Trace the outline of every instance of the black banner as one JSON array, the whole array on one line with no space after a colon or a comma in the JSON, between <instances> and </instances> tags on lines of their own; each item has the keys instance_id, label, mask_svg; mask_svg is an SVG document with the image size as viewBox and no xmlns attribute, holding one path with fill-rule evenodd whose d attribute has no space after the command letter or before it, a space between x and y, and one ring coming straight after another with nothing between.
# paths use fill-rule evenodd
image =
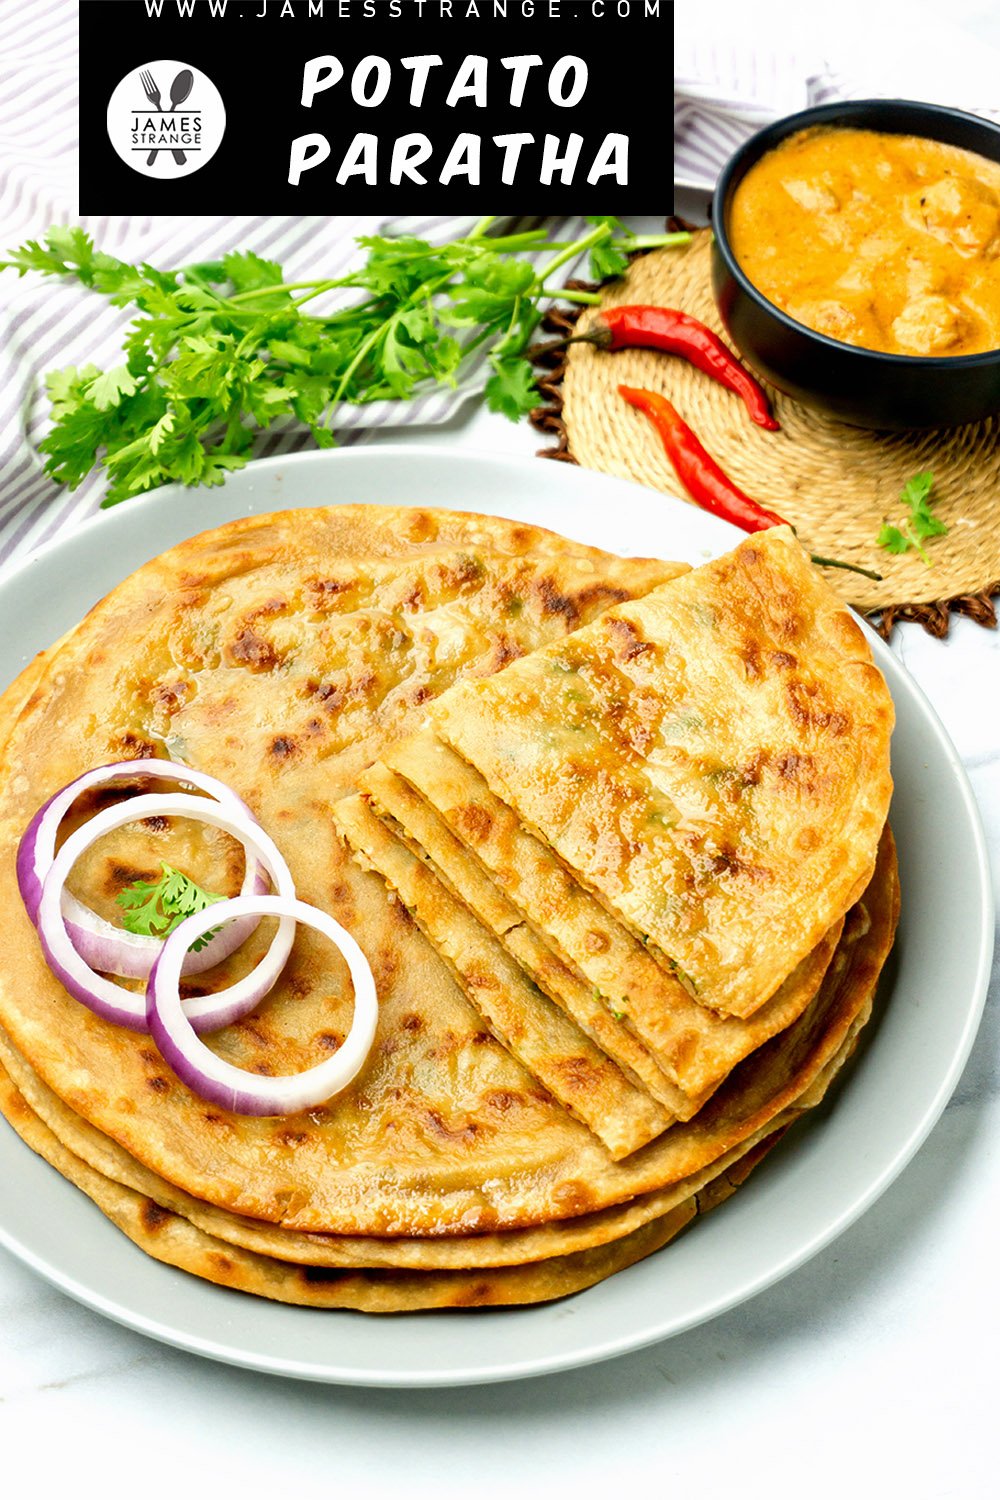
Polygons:
<instances>
[{"instance_id":1,"label":"black banner","mask_svg":"<svg viewBox=\"0 0 1000 1500\"><path fill-rule=\"evenodd\" d=\"M673 15L670 0L80 0L80 204L82 213L226 213L304 211L464 212L482 207L524 208L529 188L548 212L579 205L582 191L613 212L655 201L660 213L671 208Z\"/></svg>"}]
</instances>

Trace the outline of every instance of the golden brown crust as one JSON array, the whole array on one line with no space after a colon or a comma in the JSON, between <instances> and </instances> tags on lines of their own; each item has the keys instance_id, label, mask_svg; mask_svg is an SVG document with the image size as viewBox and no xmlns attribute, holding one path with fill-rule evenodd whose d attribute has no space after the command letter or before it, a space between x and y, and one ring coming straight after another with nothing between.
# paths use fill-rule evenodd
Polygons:
<instances>
[{"instance_id":1,"label":"golden brown crust","mask_svg":"<svg viewBox=\"0 0 1000 1500\"><path fill-rule=\"evenodd\" d=\"M608 610L590 626L483 681L459 684L435 704L429 716L435 731L481 772L487 782L637 936L693 987L700 1001L726 1014L748 1016L761 1007L845 910L851 891L873 862L891 793L888 750L893 718L892 702L860 629L784 527L745 540L730 554L638 601Z\"/></svg>"},{"instance_id":2,"label":"golden brown crust","mask_svg":"<svg viewBox=\"0 0 1000 1500\"><path fill-rule=\"evenodd\" d=\"M128 578L51 652L41 671L41 691L30 695L9 735L0 787L0 886L10 918L0 939L0 1021L39 1074L69 1105L152 1169L192 1193L241 1213L302 1228L407 1233L421 1227L454 1232L491 1228L507 1210L483 1183L558 1181L561 1161L588 1142L590 1134L534 1085L492 1037L401 908L387 908L382 882L355 869L333 828L328 808L395 736L416 729L431 699L462 674L487 672L594 617L601 609L685 571L681 565L616 558L530 526L454 512L347 506L250 518L182 544ZM147 1040L106 1025L68 998L46 969L14 888L13 854L28 818L55 789L97 762L153 753L176 756L219 775L244 796L290 858L300 895L329 910L362 938L378 982L381 1016L376 1044L364 1073L332 1106L295 1119L248 1120L205 1105L176 1081ZM242 1066L278 1073L303 1068L342 1042L351 1010L348 980L323 943L303 934L280 986L249 1020L218 1035L212 1044ZM153 828L130 828L108 839L77 870L80 883L110 899L117 867L152 871L172 844ZM224 890L233 850L208 839L184 844L190 874ZM205 982L226 983L234 967L227 963Z\"/></svg>"},{"instance_id":3,"label":"golden brown crust","mask_svg":"<svg viewBox=\"0 0 1000 1500\"><path fill-rule=\"evenodd\" d=\"M489 888L500 893L505 921L511 907L608 1006L621 1017L621 1027L639 1039L666 1074L698 1107L741 1059L796 1020L815 995L841 933L839 919L764 1005L750 1018L723 1017L699 1003L591 892L581 885L546 845L522 826L516 814L491 791L481 775L427 729L390 747L384 762L408 782L462 844L469 858L461 866L463 889L470 890L472 873L478 868L490 875ZM361 779L365 788L380 772L377 765ZM670 1101L679 1118L688 1117L685 1109Z\"/></svg>"},{"instance_id":4,"label":"golden brown crust","mask_svg":"<svg viewBox=\"0 0 1000 1500\"><path fill-rule=\"evenodd\" d=\"M377 763L360 778L361 792L392 833L424 860L452 897L464 903L476 918L498 938L528 978L557 1005L632 1079L675 1118L688 1119L705 1100L686 1094L666 1077L648 1050L608 1008L599 992L560 958L553 949L539 937L475 859L424 800L384 764Z\"/></svg>"},{"instance_id":5,"label":"golden brown crust","mask_svg":"<svg viewBox=\"0 0 1000 1500\"><path fill-rule=\"evenodd\" d=\"M427 863L396 838L360 795L341 800L333 809L334 820L364 866L378 872L430 940L492 1032L526 1068L526 1089L536 1080L601 1140L614 1160L625 1156L651 1141L671 1123L672 1117L635 1083L527 978L520 966L469 909L446 890Z\"/></svg>"},{"instance_id":6,"label":"golden brown crust","mask_svg":"<svg viewBox=\"0 0 1000 1500\"><path fill-rule=\"evenodd\" d=\"M539 1261L505 1267L461 1270L347 1269L298 1264L255 1252L217 1238L148 1197L102 1175L65 1147L39 1118L0 1067L0 1109L27 1145L94 1201L101 1211L140 1248L156 1259L217 1284L294 1305L379 1313L533 1304L576 1293L660 1249L701 1214L720 1204L742 1183L781 1133L763 1140L737 1162L683 1198L665 1214L608 1243Z\"/></svg>"},{"instance_id":7,"label":"golden brown crust","mask_svg":"<svg viewBox=\"0 0 1000 1500\"><path fill-rule=\"evenodd\" d=\"M867 1001L891 938L894 872L887 854L871 890L872 928L845 939L814 1001L786 1035L748 1058L699 1115L620 1163L537 1087L489 1033L399 904L387 902L383 881L356 869L333 829L328 811L394 738L416 730L434 696L461 675L493 672L508 655L560 639L623 592L640 594L677 570L605 557L528 528L464 517L347 508L255 519L182 546L128 580L59 647L10 735L0 774L0 885L9 919L0 935L0 1022L44 1083L84 1120L168 1183L229 1213L307 1233L467 1236L566 1220L674 1187L780 1120L834 1058ZM194 1098L168 1073L149 1041L107 1026L66 997L44 966L13 886L13 852L27 819L47 795L93 763L143 751L171 752L220 775L242 793L290 857L301 896L329 909L361 936L376 975L381 1011L377 1042L362 1077L330 1106L293 1119L239 1119ZM219 1034L212 1043L238 1064L278 1072L300 1068L342 1040L351 1001L325 947L303 936L281 985L246 1023ZM132 854L153 859L163 843L152 829L130 832Z\"/></svg>"}]
</instances>

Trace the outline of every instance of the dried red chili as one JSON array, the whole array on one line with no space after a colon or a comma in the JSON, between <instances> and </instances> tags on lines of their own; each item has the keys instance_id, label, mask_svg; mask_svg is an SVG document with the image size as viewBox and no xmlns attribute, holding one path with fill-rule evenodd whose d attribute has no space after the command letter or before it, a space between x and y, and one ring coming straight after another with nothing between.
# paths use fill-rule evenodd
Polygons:
<instances>
[{"instance_id":1,"label":"dried red chili","mask_svg":"<svg viewBox=\"0 0 1000 1500\"><path fill-rule=\"evenodd\" d=\"M737 486L708 452L668 399L657 392L620 385L618 391L628 403L650 418L659 435L676 474L692 499L702 508L750 533L765 530L777 525L791 525L784 518L760 505ZM818 565L846 569L880 582L882 574L842 561L813 556L812 561Z\"/></svg>"},{"instance_id":2,"label":"dried red chili","mask_svg":"<svg viewBox=\"0 0 1000 1500\"><path fill-rule=\"evenodd\" d=\"M766 430L775 431L781 427L772 414L768 397L762 387L718 336L699 320L678 310L644 305L629 305L602 309L593 327L569 341L589 342L611 352L634 347L650 348L682 357L742 399L753 421Z\"/></svg>"}]
</instances>

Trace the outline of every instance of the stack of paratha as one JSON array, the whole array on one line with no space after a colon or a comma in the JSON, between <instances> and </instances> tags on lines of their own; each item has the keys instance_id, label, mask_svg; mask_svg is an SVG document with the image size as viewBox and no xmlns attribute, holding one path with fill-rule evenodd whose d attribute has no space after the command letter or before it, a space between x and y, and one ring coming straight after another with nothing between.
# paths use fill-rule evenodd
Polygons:
<instances>
[{"instance_id":1,"label":"stack of paratha","mask_svg":"<svg viewBox=\"0 0 1000 1500\"><path fill-rule=\"evenodd\" d=\"M250 519L188 542L134 574L4 695L0 870L7 920L0 934L0 1107L24 1139L154 1257L225 1285L304 1305L384 1311L538 1301L582 1288L647 1255L732 1191L801 1111L815 1104L855 1043L893 936L898 904L894 853L886 825L891 704L859 631L786 534L757 538L708 569L613 557L530 527L458 513L343 507ZM27 821L50 795L89 767L135 755L169 757L219 776L247 801L288 858L300 897L333 913L360 941L376 977L381 1015L376 1043L358 1080L325 1106L292 1118L247 1118L205 1103L176 1080L148 1038L111 1026L70 999L48 970L17 894L13 857ZM341 1044L351 1019L351 984L323 940L302 930L280 984L248 1019L210 1038L218 1054L260 1073L295 1072ZM106 916L127 881L154 876L164 858L216 892L239 887L242 860L227 836L174 820L167 826L133 824L102 840L76 868L73 891ZM264 932L197 984L216 989L252 962Z\"/></svg>"}]
</instances>

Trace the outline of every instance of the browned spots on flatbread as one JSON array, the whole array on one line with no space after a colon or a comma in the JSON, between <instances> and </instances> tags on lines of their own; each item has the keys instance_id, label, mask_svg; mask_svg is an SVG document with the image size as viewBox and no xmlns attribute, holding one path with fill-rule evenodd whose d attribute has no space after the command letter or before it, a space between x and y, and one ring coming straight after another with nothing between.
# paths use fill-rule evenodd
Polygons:
<instances>
[{"instance_id":1,"label":"browned spots on flatbread","mask_svg":"<svg viewBox=\"0 0 1000 1500\"><path fill-rule=\"evenodd\" d=\"M617 660L624 662L629 662L654 649L652 643L643 640L636 626L631 620L619 616L608 620L608 628L617 642Z\"/></svg>"},{"instance_id":2,"label":"browned spots on flatbread","mask_svg":"<svg viewBox=\"0 0 1000 1500\"><path fill-rule=\"evenodd\" d=\"M501 632L494 641L491 653L484 667L484 674L489 675L500 670L510 662L519 658L523 653L519 645L512 640L506 634Z\"/></svg>"},{"instance_id":3,"label":"browned spots on flatbread","mask_svg":"<svg viewBox=\"0 0 1000 1500\"><path fill-rule=\"evenodd\" d=\"M488 837L493 825L492 816L486 808L478 804L470 803L455 809L455 818L463 834L474 842L481 842Z\"/></svg>"},{"instance_id":4,"label":"browned spots on flatbread","mask_svg":"<svg viewBox=\"0 0 1000 1500\"><path fill-rule=\"evenodd\" d=\"M286 598L279 596L265 601L247 611L244 617L248 623L260 618L271 618L285 613L289 608L289 604Z\"/></svg>"},{"instance_id":5,"label":"browned spots on flatbread","mask_svg":"<svg viewBox=\"0 0 1000 1500\"><path fill-rule=\"evenodd\" d=\"M170 1084L169 1080L161 1075L155 1075L146 1079L147 1087L157 1093L165 1093L170 1091Z\"/></svg>"},{"instance_id":6,"label":"browned spots on flatbread","mask_svg":"<svg viewBox=\"0 0 1000 1500\"><path fill-rule=\"evenodd\" d=\"M555 1199L561 1216L569 1217L585 1213L593 1204L593 1195L585 1182L577 1179L569 1179L559 1185L554 1194Z\"/></svg>"},{"instance_id":7,"label":"browned spots on flatbread","mask_svg":"<svg viewBox=\"0 0 1000 1500\"><path fill-rule=\"evenodd\" d=\"M240 630L233 641L226 647L226 655L231 664L246 667L253 671L269 671L278 666L281 659L274 645L248 626Z\"/></svg>"},{"instance_id":8,"label":"browned spots on flatbread","mask_svg":"<svg viewBox=\"0 0 1000 1500\"><path fill-rule=\"evenodd\" d=\"M804 727L823 730L833 736L843 736L852 727L849 714L814 701L820 696L817 684L794 679L786 685L786 700L791 716L796 723Z\"/></svg>"},{"instance_id":9,"label":"browned spots on flatbread","mask_svg":"<svg viewBox=\"0 0 1000 1500\"><path fill-rule=\"evenodd\" d=\"M490 1108L500 1114L504 1114L525 1104L525 1098L522 1093L508 1089L493 1089L486 1095L486 1102Z\"/></svg>"},{"instance_id":10,"label":"browned spots on flatbread","mask_svg":"<svg viewBox=\"0 0 1000 1500\"><path fill-rule=\"evenodd\" d=\"M429 542L437 535L437 525L435 517L426 510L414 509L407 513L403 526L403 533L412 542Z\"/></svg>"},{"instance_id":11,"label":"browned spots on flatbread","mask_svg":"<svg viewBox=\"0 0 1000 1500\"><path fill-rule=\"evenodd\" d=\"M440 1111L428 1108L425 1112L425 1118L434 1134L445 1140L469 1142L475 1138L479 1130L477 1123L473 1120L468 1120L462 1123L454 1125L448 1124L444 1119Z\"/></svg>"},{"instance_id":12,"label":"browned spots on flatbread","mask_svg":"<svg viewBox=\"0 0 1000 1500\"><path fill-rule=\"evenodd\" d=\"M152 741L141 736L132 731L125 731L117 736L112 743L115 748L121 751L121 759L145 759L154 758L157 753L157 746Z\"/></svg>"},{"instance_id":13,"label":"browned spots on flatbread","mask_svg":"<svg viewBox=\"0 0 1000 1500\"><path fill-rule=\"evenodd\" d=\"M106 893L111 896L119 894L123 888L137 882L154 884L158 881L161 871L157 868L138 868L114 861L107 869L103 887Z\"/></svg>"},{"instance_id":14,"label":"browned spots on flatbread","mask_svg":"<svg viewBox=\"0 0 1000 1500\"><path fill-rule=\"evenodd\" d=\"M576 595L578 605L581 611L589 611L592 606L600 605L603 609L613 604L627 601L631 596L628 591L601 582L579 590Z\"/></svg>"},{"instance_id":15,"label":"browned spots on flatbread","mask_svg":"<svg viewBox=\"0 0 1000 1500\"><path fill-rule=\"evenodd\" d=\"M169 712L181 706L191 694L193 687L189 681L183 680L177 680L172 682L160 683L151 690L150 696L153 703L163 708Z\"/></svg>"},{"instance_id":16,"label":"browned spots on flatbread","mask_svg":"<svg viewBox=\"0 0 1000 1500\"><path fill-rule=\"evenodd\" d=\"M543 615L553 615L562 617L571 631L580 621L580 611L576 600L569 594L561 591L553 579L546 575L535 581L533 587L539 601Z\"/></svg>"},{"instance_id":17,"label":"browned spots on flatbread","mask_svg":"<svg viewBox=\"0 0 1000 1500\"><path fill-rule=\"evenodd\" d=\"M287 735L282 735L274 738L269 747L269 752L275 759L282 760L290 758L296 754L298 747L296 740L292 737Z\"/></svg>"},{"instance_id":18,"label":"browned spots on flatbread","mask_svg":"<svg viewBox=\"0 0 1000 1500\"><path fill-rule=\"evenodd\" d=\"M582 1056L575 1055L552 1060L551 1066L554 1073L569 1093L585 1093L600 1086L603 1069Z\"/></svg>"},{"instance_id":19,"label":"browned spots on flatbread","mask_svg":"<svg viewBox=\"0 0 1000 1500\"><path fill-rule=\"evenodd\" d=\"M144 1227L149 1233L154 1234L160 1230L169 1221L175 1217L173 1213L149 1198L145 1198L140 1201L139 1210L141 1219Z\"/></svg>"},{"instance_id":20,"label":"browned spots on flatbread","mask_svg":"<svg viewBox=\"0 0 1000 1500\"><path fill-rule=\"evenodd\" d=\"M307 580L303 587L312 607L321 610L339 607L342 595L351 591L354 586L351 581L327 577Z\"/></svg>"},{"instance_id":21,"label":"browned spots on flatbread","mask_svg":"<svg viewBox=\"0 0 1000 1500\"><path fill-rule=\"evenodd\" d=\"M479 1280L467 1287L456 1291L451 1304L456 1307L472 1307L485 1305L492 1301L494 1293L493 1284L487 1280Z\"/></svg>"}]
</instances>

